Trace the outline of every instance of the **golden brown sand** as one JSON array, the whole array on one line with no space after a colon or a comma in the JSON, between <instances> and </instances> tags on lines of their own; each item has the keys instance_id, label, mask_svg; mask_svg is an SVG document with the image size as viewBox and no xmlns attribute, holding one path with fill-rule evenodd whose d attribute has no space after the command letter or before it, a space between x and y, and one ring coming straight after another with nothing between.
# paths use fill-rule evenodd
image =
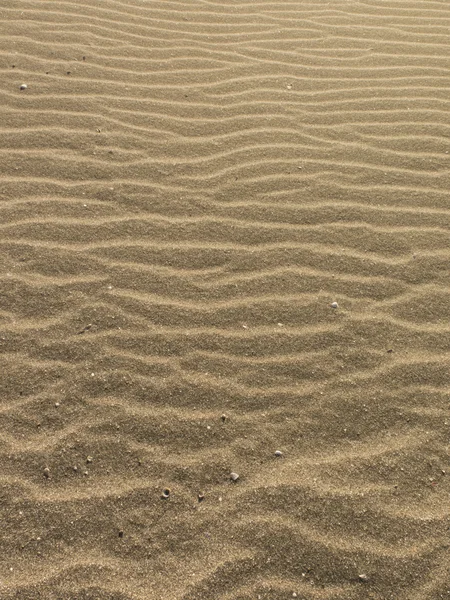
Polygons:
<instances>
[{"instance_id":1,"label":"golden brown sand","mask_svg":"<svg viewBox=\"0 0 450 600\"><path fill-rule=\"evenodd\" d=\"M1 0L0 219L0 457L1 509L0 600L289 600L424 600L450 598L448 442L450 373L450 177L450 2L441 0L159 0Z\"/></svg>"}]
</instances>

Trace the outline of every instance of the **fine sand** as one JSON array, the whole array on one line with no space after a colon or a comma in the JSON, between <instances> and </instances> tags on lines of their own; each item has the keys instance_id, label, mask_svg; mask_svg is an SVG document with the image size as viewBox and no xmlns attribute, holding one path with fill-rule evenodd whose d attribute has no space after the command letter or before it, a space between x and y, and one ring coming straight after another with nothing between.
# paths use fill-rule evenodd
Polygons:
<instances>
[{"instance_id":1,"label":"fine sand","mask_svg":"<svg viewBox=\"0 0 450 600\"><path fill-rule=\"evenodd\" d=\"M1 79L0 128L0 600L433 600L450 598L450 469L448 465L450 365L450 1L443 0L2 0L0 8Z\"/></svg>"}]
</instances>

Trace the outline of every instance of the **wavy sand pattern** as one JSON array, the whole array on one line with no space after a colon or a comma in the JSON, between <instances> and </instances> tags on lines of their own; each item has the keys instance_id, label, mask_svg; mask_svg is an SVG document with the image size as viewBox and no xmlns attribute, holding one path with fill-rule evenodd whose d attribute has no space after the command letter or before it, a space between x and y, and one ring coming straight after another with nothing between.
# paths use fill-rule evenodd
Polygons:
<instances>
[{"instance_id":1,"label":"wavy sand pattern","mask_svg":"<svg viewBox=\"0 0 450 600\"><path fill-rule=\"evenodd\" d=\"M1 512L0 597L4 600L276 600L296 597L303 600L431 600L450 597L448 445L449 441L450 339L450 176L450 2L421 0L260 0L3 0L1 9L0 238L0 454Z\"/></svg>"}]
</instances>

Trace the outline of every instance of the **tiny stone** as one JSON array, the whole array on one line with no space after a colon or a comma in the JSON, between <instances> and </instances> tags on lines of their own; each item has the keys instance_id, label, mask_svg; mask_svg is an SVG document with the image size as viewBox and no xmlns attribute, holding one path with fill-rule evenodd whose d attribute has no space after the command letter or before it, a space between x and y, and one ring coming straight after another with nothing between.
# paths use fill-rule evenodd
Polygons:
<instances>
[{"instance_id":1,"label":"tiny stone","mask_svg":"<svg viewBox=\"0 0 450 600\"><path fill-rule=\"evenodd\" d=\"M365 583L369 581L369 577L365 574L360 574L358 577L359 581L363 582Z\"/></svg>"},{"instance_id":2,"label":"tiny stone","mask_svg":"<svg viewBox=\"0 0 450 600\"><path fill-rule=\"evenodd\" d=\"M204 500L205 496L203 492L200 492L198 495L198 501L201 502Z\"/></svg>"},{"instance_id":3,"label":"tiny stone","mask_svg":"<svg viewBox=\"0 0 450 600\"><path fill-rule=\"evenodd\" d=\"M121 529L118 533L119 538L123 538L124 533Z\"/></svg>"},{"instance_id":4,"label":"tiny stone","mask_svg":"<svg viewBox=\"0 0 450 600\"><path fill-rule=\"evenodd\" d=\"M166 499L168 499L170 494L170 490L169 488L165 488L162 493L161 498Z\"/></svg>"},{"instance_id":5,"label":"tiny stone","mask_svg":"<svg viewBox=\"0 0 450 600\"><path fill-rule=\"evenodd\" d=\"M332 302L331 305L332 308L337 309L338 307L338 303L336 302Z\"/></svg>"},{"instance_id":6,"label":"tiny stone","mask_svg":"<svg viewBox=\"0 0 450 600\"><path fill-rule=\"evenodd\" d=\"M86 463L89 464L93 462L93 457L89 456L88 456L86 460Z\"/></svg>"},{"instance_id":7,"label":"tiny stone","mask_svg":"<svg viewBox=\"0 0 450 600\"><path fill-rule=\"evenodd\" d=\"M44 467L43 473L46 478L50 478L50 470L47 466L45 469Z\"/></svg>"},{"instance_id":8,"label":"tiny stone","mask_svg":"<svg viewBox=\"0 0 450 600\"><path fill-rule=\"evenodd\" d=\"M83 472L83 474L84 476L88 476L89 474L89 473L87 470Z\"/></svg>"},{"instance_id":9,"label":"tiny stone","mask_svg":"<svg viewBox=\"0 0 450 600\"><path fill-rule=\"evenodd\" d=\"M77 466L73 466L73 471L76 472L78 471L78 467Z\"/></svg>"},{"instance_id":10,"label":"tiny stone","mask_svg":"<svg viewBox=\"0 0 450 600\"><path fill-rule=\"evenodd\" d=\"M22 91L27 89L28 86L25 84L21 84L20 86L20 90L22 90Z\"/></svg>"},{"instance_id":11,"label":"tiny stone","mask_svg":"<svg viewBox=\"0 0 450 600\"><path fill-rule=\"evenodd\" d=\"M275 452L275 456L280 457L284 456L283 455L283 454L280 450L276 450Z\"/></svg>"},{"instance_id":12,"label":"tiny stone","mask_svg":"<svg viewBox=\"0 0 450 600\"><path fill-rule=\"evenodd\" d=\"M235 473L236 472L231 472L230 477L231 480L235 482L239 479L239 474Z\"/></svg>"},{"instance_id":13,"label":"tiny stone","mask_svg":"<svg viewBox=\"0 0 450 600\"><path fill-rule=\"evenodd\" d=\"M60 405L60 403L58 402L57 403L56 401L55 406L57 409Z\"/></svg>"},{"instance_id":14,"label":"tiny stone","mask_svg":"<svg viewBox=\"0 0 450 600\"><path fill-rule=\"evenodd\" d=\"M224 414L222 414L221 417L222 422L225 422L227 418L228 417Z\"/></svg>"}]
</instances>

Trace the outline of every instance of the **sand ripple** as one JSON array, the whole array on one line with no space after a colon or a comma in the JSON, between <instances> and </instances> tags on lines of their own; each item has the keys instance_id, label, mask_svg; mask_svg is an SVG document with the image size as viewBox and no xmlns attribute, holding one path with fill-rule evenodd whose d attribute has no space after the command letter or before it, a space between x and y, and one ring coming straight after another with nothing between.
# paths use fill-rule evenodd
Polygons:
<instances>
[{"instance_id":1,"label":"sand ripple","mask_svg":"<svg viewBox=\"0 0 450 600\"><path fill-rule=\"evenodd\" d=\"M2 540L0 591L1 600L191 600L298 599L307 600L429 600L450 598L448 444L450 372L449 246L450 129L449 2L387 1L110 0L96 1L3 0L1 9L0 242L0 434ZM229 480L231 470L241 475L235 484Z\"/></svg>"}]
</instances>

